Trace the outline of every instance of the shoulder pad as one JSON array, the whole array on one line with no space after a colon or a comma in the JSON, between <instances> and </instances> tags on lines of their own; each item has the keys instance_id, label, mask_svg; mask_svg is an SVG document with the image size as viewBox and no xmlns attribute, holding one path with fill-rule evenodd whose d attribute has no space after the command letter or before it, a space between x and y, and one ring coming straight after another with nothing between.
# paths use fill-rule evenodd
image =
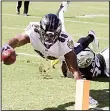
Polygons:
<instances>
[{"instance_id":1,"label":"shoulder pad","mask_svg":"<svg viewBox=\"0 0 110 111\"><path fill-rule=\"evenodd\" d=\"M25 31L28 30L26 31L30 30L34 30L35 32L39 32L37 31L40 30L40 23L38 22L30 22L29 24L25 29Z\"/></svg>"},{"instance_id":2,"label":"shoulder pad","mask_svg":"<svg viewBox=\"0 0 110 111\"><path fill-rule=\"evenodd\" d=\"M38 22L30 22L31 27L35 27L39 29L40 27L40 23Z\"/></svg>"}]
</instances>

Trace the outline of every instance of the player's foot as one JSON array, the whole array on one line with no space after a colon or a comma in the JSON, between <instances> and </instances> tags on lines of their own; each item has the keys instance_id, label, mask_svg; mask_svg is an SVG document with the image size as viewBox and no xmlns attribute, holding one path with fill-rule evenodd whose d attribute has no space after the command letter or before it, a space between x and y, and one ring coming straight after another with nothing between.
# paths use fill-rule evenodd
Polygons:
<instances>
[{"instance_id":1,"label":"player's foot","mask_svg":"<svg viewBox=\"0 0 110 111\"><path fill-rule=\"evenodd\" d=\"M98 105L98 102L96 100L89 96L89 104L94 105Z\"/></svg>"},{"instance_id":2,"label":"player's foot","mask_svg":"<svg viewBox=\"0 0 110 111\"><path fill-rule=\"evenodd\" d=\"M60 10L63 10L64 13L67 9L70 3L70 1L66 1L68 2L62 2L60 6Z\"/></svg>"},{"instance_id":3,"label":"player's foot","mask_svg":"<svg viewBox=\"0 0 110 111\"><path fill-rule=\"evenodd\" d=\"M92 47L90 47L94 50L96 51L94 52L97 52L99 48L99 43L96 37L96 35L94 31L92 30L91 29L88 33L88 35L90 35L94 36L94 39L92 43L91 42Z\"/></svg>"},{"instance_id":4,"label":"player's foot","mask_svg":"<svg viewBox=\"0 0 110 111\"><path fill-rule=\"evenodd\" d=\"M22 15L27 16L29 16L25 13Z\"/></svg>"},{"instance_id":5,"label":"player's foot","mask_svg":"<svg viewBox=\"0 0 110 111\"><path fill-rule=\"evenodd\" d=\"M18 7L16 10L17 14L20 14L20 9Z\"/></svg>"}]
</instances>

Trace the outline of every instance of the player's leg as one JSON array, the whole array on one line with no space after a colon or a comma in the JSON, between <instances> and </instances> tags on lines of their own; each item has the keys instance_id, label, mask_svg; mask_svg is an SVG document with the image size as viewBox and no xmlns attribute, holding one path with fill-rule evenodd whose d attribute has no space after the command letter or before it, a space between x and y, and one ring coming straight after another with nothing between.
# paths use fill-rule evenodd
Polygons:
<instances>
[{"instance_id":1,"label":"player's leg","mask_svg":"<svg viewBox=\"0 0 110 111\"><path fill-rule=\"evenodd\" d=\"M22 1L17 1L16 8L17 15L18 14L20 14L20 9L22 5Z\"/></svg>"},{"instance_id":2,"label":"player's leg","mask_svg":"<svg viewBox=\"0 0 110 111\"><path fill-rule=\"evenodd\" d=\"M106 48L102 51L99 53L104 57L106 65L104 72L108 78L109 76L110 78L109 65L109 47Z\"/></svg>"},{"instance_id":3,"label":"player's leg","mask_svg":"<svg viewBox=\"0 0 110 111\"><path fill-rule=\"evenodd\" d=\"M24 15L27 15L29 7L29 1L24 1Z\"/></svg>"},{"instance_id":4,"label":"player's leg","mask_svg":"<svg viewBox=\"0 0 110 111\"><path fill-rule=\"evenodd\" d=\"M77 42L77 43L74 48L75 53L77 54L89 46L90 43L94 43L95 44L94 42L98 39L96 39L96 33L95 35L94 31L90 30L87 36L88 37L81 37ZM78 45L78 43L79 43L79 44Z\"/></svg>"},{"instance_id":5,"label":"player's leg","mask_svg":"<svg viewBox=\"0 0 110 111\"><path fill-rule=\"evenodd\" d=\"M68 1L66 2L62 2L56 14L60 19L62 23L62 31L66 31L64 23L64 13L67 9L69 5L70 2Z\"/></svg>"},{"instance_id":6,"label":"player's leg","mask_svg":"<svg viewBox=\"0 0 110 111\"><path fill-rule=\"evenodd\" d=\"M69 1L65 2L62 2L59 9L58 10L56 15L60 18L62 25L62 31L66 31L64 23L64 12L66 11L69 4ZM59 64L59 60L52 60L51 63L51 67L54 68L55 68L55 66L58 62Z\"/></svg>"}]
</instances>

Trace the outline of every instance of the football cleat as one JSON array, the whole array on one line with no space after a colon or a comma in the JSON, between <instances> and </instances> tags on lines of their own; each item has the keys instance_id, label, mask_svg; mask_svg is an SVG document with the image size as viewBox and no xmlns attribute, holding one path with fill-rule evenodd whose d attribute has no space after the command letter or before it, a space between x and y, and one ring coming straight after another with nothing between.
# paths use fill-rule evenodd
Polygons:
<instances>
[{"instance_id":1,"label":"football cleat","mask_svg":"<svg viewBox=\"0 0 110 111\"><path fill-rule=\"evenodd\" d=\"M94 105L98 105L98 104L97 100L96 100L89 96L89 104Z\"/></svg>"},{"instance_id":2,"label":"football cleat","mask_svg":"<svg viewBox=\"0 0 110 111\"><path fill-rule=\"evenodd\" d=\"M25 13L22 15L27 16L29 16Z\"/></svg>"},{"instance_id":3,"label":"football cleat","mask_svg":"<svg viewBox=\"0 0 110 111\"><path fill-rule=\"evenodd\" d=\"M19 14L20 14L20 9L18 8L16 8L16 13Z\"/></svg>"},{"instance_id":4,"label":"football cleat","mask_svg":"<svg viewBox=\"0 0 110 111\"><path fill-rule=\"evenodd\" d=\"M62 2L60 6L60 10L63 10L64 13L67 9L70 3L70 1L66 1L68 2Z\"/></svg>"}]
</instances>

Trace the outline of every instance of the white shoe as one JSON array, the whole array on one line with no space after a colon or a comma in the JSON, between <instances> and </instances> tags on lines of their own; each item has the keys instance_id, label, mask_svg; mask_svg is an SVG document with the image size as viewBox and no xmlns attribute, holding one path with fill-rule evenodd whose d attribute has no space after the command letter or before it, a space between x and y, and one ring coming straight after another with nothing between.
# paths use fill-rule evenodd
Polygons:
<instances>
[{"instance_id":1,"label":"white shoe","mask_svg":"<svg viewBox=\"0 0 110 111\"><path fill-rule=\"evenodd\" d=\"M88 33L88 35L93 35L94 37L94 39L92 43L91 44L92 51L93 50L96 52L100 51L99 50L99 43L96 37L96 35L94 31L92 30L91 29Z\"/></svg>"},{"instance_id":2,"label":"white shoe","mask_svg":"<svg viewBox=\"0 0 110 111\"><path fill-rule=\"evenodd\" d=\"M60 10L63 10L64 13L67 9L70 3L70 1L66 1L68 2L62 2L60 6Z\"/></svg>"},{"instance_id":3,"label":"white shoe","mask_svg":"<svg viewBox=\"0 0 110 111\"><path fill-rule=\"evenodd\" d=\"M91 97L89 95L89 104L94 105L98 105L98 101L97 101Z\"/></svg>"}]
</instances>

